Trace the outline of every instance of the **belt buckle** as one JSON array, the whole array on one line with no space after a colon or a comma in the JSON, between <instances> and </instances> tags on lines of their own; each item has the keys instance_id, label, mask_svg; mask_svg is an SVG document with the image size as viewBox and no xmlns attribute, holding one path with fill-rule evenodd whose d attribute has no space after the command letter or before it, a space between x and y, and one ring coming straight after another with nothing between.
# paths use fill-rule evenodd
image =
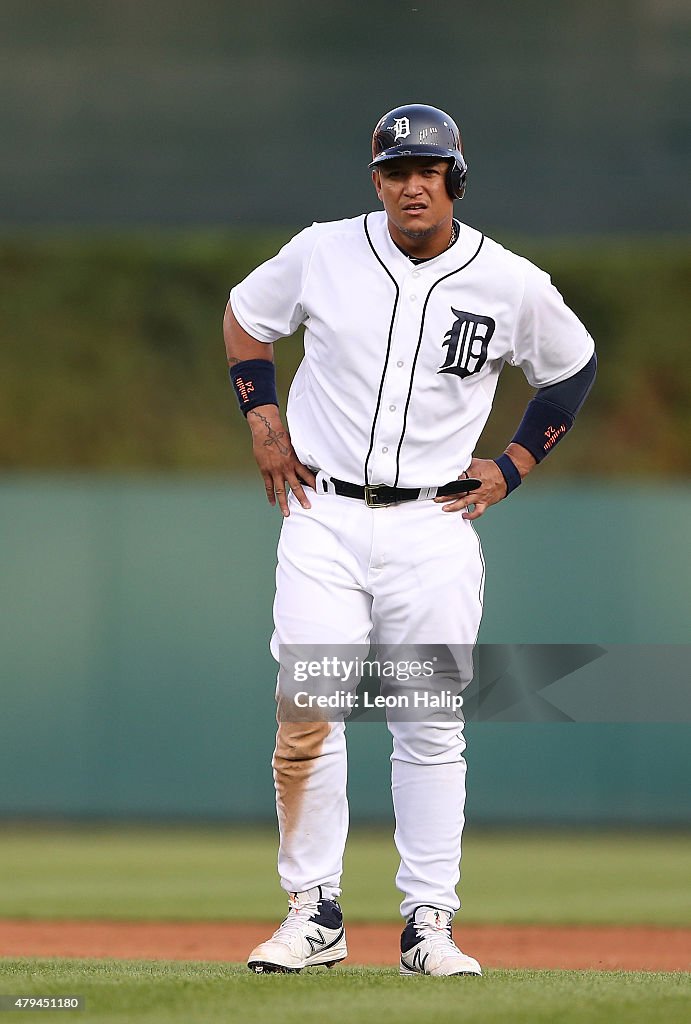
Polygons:
<instances>
[{"instance_id":1,"label":"belt buckle","mask_svg":"<svg viewBox=\"0 0 691 1024\"><path fill-rule=\"evenodd\" d=\"M364 495L367 506L371 508L377 508L390 507L391 502L384 502L379 500L380 489L387 485L364 485Z\"/></svg>"}]
</instances>

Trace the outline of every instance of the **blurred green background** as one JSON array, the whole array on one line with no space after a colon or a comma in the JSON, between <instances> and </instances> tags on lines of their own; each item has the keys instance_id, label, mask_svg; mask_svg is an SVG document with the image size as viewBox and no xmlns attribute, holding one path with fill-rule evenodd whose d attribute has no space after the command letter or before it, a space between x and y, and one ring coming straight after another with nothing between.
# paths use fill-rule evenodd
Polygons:
<instances>
[{"instance_id":1,"label":"blurred green background","mask_svg":"<svg viewBox=\"0 0 691 1024\"><path fill-rule=\"evenodd\" d=\"M276 875L275 829L264 827L118 825L93 823L69 828L31 824L5 827L0 835L0 916L15 918L200 921L276 921L284 906ZM679 831L627 832L602 829L513 831L476 829L471 822L464 835L461 892L463 906L462 923L594 925L617 924L687 927L691 924L691 896L688 889L688 864L691 853L691 837ZM393 882L398 863L390 826L359 826L352 829L344 861L343 902L348 922L398 921L400 897Z\"/></svg>"},{"instance_id":2,"label":"blurred green background","mask_svg":"<svg viewBox=\"0 0 691 1024\"><path fill-rule=\"evenodd\" d=\"M193 5L157 0L49 0L2 0L0 19L3 88L0 92L0 132L6 153L0 171L0 222L10 223L291 225L357 214L372 202L367 166L371 130L381 114L402 102L429 101L456 115L465 136L471 183L462 213L485 230L546 234L689 230L688 161L689 7L685 0L542 0L484 0L381 0L375 5L356 0L253 1L199 0Z\"/></svg>"},{"instance_id":3,"label":"blurred green background","mask_svg":"<svg viewBox=\"0 0 691 1024\"><path fill-rule=\"evenodd\" d=\"M598 383L574 431L520 493L479 522L488 565L485 643L688 643L691 503L689 311L691 209L688 198L690 9L676 0L450 3L280 3L171 5L160 0L104 2L5 0L0 7L0 138L0 574L0 814L7 816L185 818L260 821L272 818L273 665L267 651L277 518L266 505L225 371L220 323L229 288L306 222L353 215L376 206L366 167L371 129L386 108L416 99L446 106L461 123L470 167L469 189L457 215L543 266L596 338L600 362ZM630 725L476 724L469 726L470 820L499 823L689 824L690 734L688 723ZM388 735L377 725L350 728L352 817L360 821L389 818ZM495 455L511 436L529 392L519 373L507 370L478 454ZM279 347L279 389L284 398L301 350L298 337Z\"/></svg>"}]
</instances>

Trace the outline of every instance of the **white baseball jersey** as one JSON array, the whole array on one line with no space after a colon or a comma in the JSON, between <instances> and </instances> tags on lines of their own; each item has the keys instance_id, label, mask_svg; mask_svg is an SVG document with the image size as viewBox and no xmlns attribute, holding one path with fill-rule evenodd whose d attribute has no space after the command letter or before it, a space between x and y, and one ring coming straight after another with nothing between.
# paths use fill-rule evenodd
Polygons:
<instances>
[{"instance_id":1,"label":"white baseball jersey","mask_svg":"<svg viewBox=\"0 0 691 1024\"><path fill-rule=\"evenodd\" d=\"M288 429L300 462L348 482L417 487L439 485L459 476L469 465L476 444L489 415L499 375L505 363L520 367L531 385L538 388L564 380L583 368L594 352L593 340L542 270L464 224L455 245L437 256L416 266L391 240L384 211L339 221L314 224L296 236L230 292L231 307L240 325L255 339L269 344L305 325L305 354L290 390L287 409Z\"/></svg>"}]
</instances>

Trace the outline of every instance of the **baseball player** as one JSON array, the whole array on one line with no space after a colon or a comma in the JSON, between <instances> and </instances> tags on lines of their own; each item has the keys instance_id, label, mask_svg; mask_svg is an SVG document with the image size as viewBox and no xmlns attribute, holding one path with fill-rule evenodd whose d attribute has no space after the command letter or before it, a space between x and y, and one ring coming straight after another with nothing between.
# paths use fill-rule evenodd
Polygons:
<instances>
[{"instance_id":1,"label":"baseball player","mask_svg":"<svg viewBox=\"0 0 691 1024\"><path fill-rule=\"evenodd\" d=\"M473 521L512 492L567 433L592 384L596 365L592 338L542 271L454 217L454 201L464 197L467 170L458 127L449 115L431 106L409 103L382 116L372 137L372 181L383 211L307 227L231 291L223 326L231 379L251 431L254 453L271 505L278 504L284 517L279 545L272 651L279 664L278 705L286 651L297 645L334 645L360 651L370 643L474 645L483 608L484 564ZM281 884L289 897L289 913L274 935L251 952L247 965L255 972L288 972L341 961L348 955L339 895L348 822L344 720L286 721L280 714L273 764L280 838L278 864ZM404 975L481 975L481 965L455 945L450 925L456 911L465 797L464 723L455 715L418 721L388 719L392 738L391 773L402 918L400 972ZM535 392L506 451L494 459L476 459L473 450L491 411L498 376L505 363L520 367ZM304 356L290 388L285 424L276 394L272 344L304 324Z\"/></svg>"}]
</instances>

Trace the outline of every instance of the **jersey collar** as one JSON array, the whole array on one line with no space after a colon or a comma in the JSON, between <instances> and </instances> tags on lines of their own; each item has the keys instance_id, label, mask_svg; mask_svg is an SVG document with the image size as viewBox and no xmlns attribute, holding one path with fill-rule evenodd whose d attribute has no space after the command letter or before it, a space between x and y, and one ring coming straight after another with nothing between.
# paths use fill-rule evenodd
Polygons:
<instances>
[{"instance_id":1,"label":"jersey collar","mask_svg":"<svg viewBox=\"0 0 691 1024\"><path fill-rule=\"evenodd\" d=\"M372 245L377 255L392 275L399 280L416 271L426 271L432 277L440 277L465 264L477 249L480 233L455 218L460 227L459 236L455 244L437 256L416 264L398 247L391 237L385 212L377 211L367 215L365 221Z\"/></svg>"}]
</instances>

